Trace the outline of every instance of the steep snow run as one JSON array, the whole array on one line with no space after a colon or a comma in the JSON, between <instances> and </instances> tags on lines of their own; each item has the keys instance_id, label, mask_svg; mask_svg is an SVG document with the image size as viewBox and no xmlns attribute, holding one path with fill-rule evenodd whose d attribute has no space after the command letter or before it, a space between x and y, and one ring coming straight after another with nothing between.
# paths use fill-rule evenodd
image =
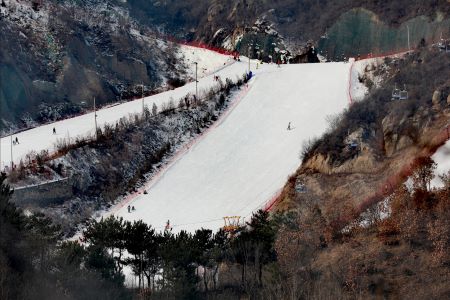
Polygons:
<instances>
[{"instance_id":1,"label":"steep snow run","mask_svg":"<svg viewBox=\"0 0 450 300\"><path fill-rule=\"evenodd\" d=\"M222 216L237 216L248 217L276 194L300 163L299 154L303 142L314 136L321 135L327 127L326 116L342 111L348 104L348 80L350 64L338 63L322 64L284 65L280 68L273 65L263 65L254 71L256 75L239 95L230 111L178 158L161 173L146 184L145 189L147 193L138 193L128 201L124 201L109 212L129 220L142 220L158 229L163 229L168 219L175 232L184 229L190 231L203 227L215 230L223 225ZM135 211L128 213L128 205L135 207Z\"/></svg>"}]
</instances>

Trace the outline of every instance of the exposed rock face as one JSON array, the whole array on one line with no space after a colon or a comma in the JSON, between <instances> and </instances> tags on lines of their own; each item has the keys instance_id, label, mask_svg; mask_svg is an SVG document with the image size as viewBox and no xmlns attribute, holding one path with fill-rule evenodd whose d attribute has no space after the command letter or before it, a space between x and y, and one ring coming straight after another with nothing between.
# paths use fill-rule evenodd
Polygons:
<instances>
[{"instance_id":1,"label":"exposed rock face","mask_svg":"<svg viewBox=\"0 0 450 300\"><path fill-rule=\"evenodd\" d=\"M411 137L401 133L400 129L407 120L405 118L399 121L397 120L395 115L390 114L384 118L382 122L384 145L385 152L388 157L393 155L397 151L405 148L413 144L414 142Z\"/></svg>"},{"instance_id":2,"label":"exposed rock face","mask_svg":"<svg viewBox=\"0 0 450 300\"><path fill-rule=\"evenodd\" d=\"M0 26L1 30L0 41L0 77L2 81L0 85L0 100L2 111L1 120L18 124L20 119L27 115L41 123L51 119L41 107L63 106L70 107L60 114L78 113L85 106L91 107L92 98L96 97L99 104L117 100L122 96L131 97L135 91L135 87L143 82L147 90L158 87L164 79L178 73L172 47L165 43L157 41L151 31L143 26L139 26L128 16L128 12L124 9L113 7L108 2L91 0L76 4L61 2L44 1L37 11L30 2L8 0L1 9Z\"/></svg>"},{"instance_id":3,"label":"exposed rock face","mask_svg":"<svg viewBox=\"0 0 450 300\"><path fill-rule=\"evenodd\" d=\"M432 97L433 108L438 109L441 107L440 102L441 102L441 98L442 94L440 90L435 90Z\"/></svg>"},{"instance_id":4,"label":"exposed rock face","mask_svg":"<svg viewBox=\"0 0 450 300\"><path fill-rule=\"evenodd\" d=\"M303 166L306 169L310 169L318 172L327 174L331 172L332 169L329 162L330 162L330 158L321 154L317 155L316 155L309 159L308 160Z\"/></svg>"},{"instance_id":5,"label":"exposed rock face","mask_svg":"<svg viewBox=\"0 0 450 300\"><path fill-rule=\"evenodd\" d=\"M310 169L314 171L326 174L345 173L358 173L375 172L382 167L377 160L375 155L369 146L363 143L361 145L361 149L358 153L353 159L348 160L341 165L337 166L332 166L330 157L319 154L314 156L307 161L302 167L305 169Z\"/></svg>"}]
</instances>

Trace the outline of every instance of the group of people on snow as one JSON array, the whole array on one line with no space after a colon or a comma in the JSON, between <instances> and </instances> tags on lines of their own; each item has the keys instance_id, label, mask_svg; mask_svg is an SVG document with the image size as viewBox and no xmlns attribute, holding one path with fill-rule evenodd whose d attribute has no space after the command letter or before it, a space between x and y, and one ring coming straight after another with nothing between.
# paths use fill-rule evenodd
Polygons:
<instances>
[{"instance_id":1,"label":"group of people on snow","mask_svg":"<svg viewBox=\"0 0 450 300\"><path fill-rule=\"evenodd\" d=\"M12 144L15 145L21 144L19 142L19 140L17 136L16 135L15 139L12 140ZM53 127L53 134L56 135L56 129L57 128Z\"/></svg>"}]
</instances>

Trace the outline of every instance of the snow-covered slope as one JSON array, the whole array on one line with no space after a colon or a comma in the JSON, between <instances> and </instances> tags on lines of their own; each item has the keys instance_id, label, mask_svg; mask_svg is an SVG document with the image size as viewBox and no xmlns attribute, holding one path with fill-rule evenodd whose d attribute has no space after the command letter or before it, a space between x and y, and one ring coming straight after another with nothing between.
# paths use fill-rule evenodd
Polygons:
<instances>
[{"instance_id":1,"label":"snow-covered slope","mask_svg":"<svg viewBox=\"0 0 450 300\"><path fill-rule=\"evenodd\" d=\"M176 230L194 230L200 227L216 229L223 225L222 217L233 215L247 217L274 196L284 184L287 178L299 165L299 155L303 142L311 137L321 135L327 128L326 116L342 111L348 104L349 64L339 63L292 65L284 65L280 68L265 64L256 69L256 64L252 61L252 70L256 75L244 89L237 94L230 107L215 124L186 149L182 150L165 168L143 187L148 193L138 193L127 198L107 213L120 215L129 220L141 219L161 230L168 219ZM17 134L20 144L13 146L13 158L16 164L30 151L53 150L58 139L94 133L94 113L85 115L43 126ZM242 62L231 61L229 57L201 50L185 48L184 58L198 61L201 68L205 68L204 76L199 82L199 90L208 88L216 84L211 73L220 68L215 74L223 78L235 79L247 71L248 65L244 58ZM99 126L108 123L114 123L122 117L142 111L142 99L103 109L97 112ZM154 102L159 107L172 99L176 102L187 94L195 92L195 83L192 82L180 88L146 98L145 105L152 106ZM1 139L1 159L4 165L10 163L10 137ZM135 206L136 211L128 214L127 205ZM292 130L286 130L290 121ZM51 134L54 126L57 134Z\"/></svg>"},{"instance_id":2,"label":"snow-covered slope","mask_svg":"<svg viewBox=\"0 0 450 300\"><path fill-rule=\"evenodd\" d=\"M326 116L342 111L348 104L348 80L350 64L338 63L323 64L283 65L280 69L272 65L263 65L258 69L247 90L241 93L231 111L220 120L183 154L146 185L147 194L137 194L115 207L109 212L131 220L141 219L161 230L169 219L176 232L182 229L192 231L201 227L213 229L217 229L223 225L222 216L238 216L247 217L277 193L288 177L299 165L299 153L303 142L312 137L322 134L327 127ZM129 214L127 209L128 204L137 209ZM292 130L286 130L290 121Z\"/></svg>"},{"instance_id":3,"label":"snow-covered slope","mask_svg":"<svg viewBox=\"0 0 450 300\"><path fill-rule=\"evenodd\" d=\"M60 139L69 137L72 138L94 134L95 123L94 120L94 112L84 115L42 126L13 135L13 139L18 138L20 144L12 146L12 153L13 161L17 164L31 151L39 152L45 150L54 151L56 142ZM197 49L187 46L181 46L181 53L192 60L197 58L202 72L199 71L199 81L198 85L199 93L217 84L214 80L214 71L218 70L215 75L219 76L224 79L229 78L233 80L243 75L248 67L244 62L234 63L232 57L220 54L204 49ZM103 109L97 112L97 118L98 126L100 127L107 123L114 124L121 118L128 115L142 112L142 99L133 101ZM195 95L195 82L191 82L180 88L145 98L145 105L151 109L154 102L160 108L163 103L168 103L171 99L177 104L179 99L189 93ZM11 141L10 137L5 137L1 139L1 156L0 161L1 169L11 165ZM51 134L54 127L57 133L56 135ZM193 72L195 72L195 66L192 64Z\"/></svg>"},{"instance_id":4,"label":"snow-covered slope","mask_svg":"<svg viewBox=\"0 0 450 300\"><path fill-rule=\"evenodd\" d=\"M226 67L230 64L234 62L233 58L230 56L221 55L215 52L206 49L183 45L179 49L178 56L187 66L191 66L188 70L188 74L191 78L195 78L195 67L194 63L198 63L198 70L197 70L199 78L207 76L212 74Z\"/></svg>"},{"instance_id":5,"label":"snow-covered slope","mask_svg":"<svg viewBox=\"0 0 450 300\"><path fill-rule=\"evenodd\" d=\"M441 188L444 186L444 182L439 178L439 175L449 174L447 173L450 172L450 141L447 141L447 143L440 147L432 157L432 159L436 162L437 166L436 170L435 171L436 176L435 177L432 181L431 183L432 187Z\"/></svg>"}]
</instances>

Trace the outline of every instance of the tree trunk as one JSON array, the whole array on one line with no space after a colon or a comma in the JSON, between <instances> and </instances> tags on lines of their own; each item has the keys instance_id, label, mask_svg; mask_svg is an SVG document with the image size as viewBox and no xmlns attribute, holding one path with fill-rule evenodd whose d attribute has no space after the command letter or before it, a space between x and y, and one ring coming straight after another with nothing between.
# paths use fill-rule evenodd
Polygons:
<instances>
[{"instance_id":1,"label":"tree trunk","mask_svg":"<svg viewBox=\"0 0 450 300\"><path fill-rule=\"evenodd\" d=\"M243 263L242 268L242 284L245 288L246 271L246 267L245 263Z\"/></svg>"},{"instance_id":2,"label":"tree trunk","mask_svg":"<svg viewBox=\"0 0 450 300\"><path fill-rule=\"evenodd\" d=\"M150 275L145 274L147 281L147 287L150 288L151 286L151 275L149 274Z\"/></svg>"},{"instance_id":3,"label":"tree trunk","mask_svg":"<svg viewBox=\"0 0 450 300\"><path fill-rule=\"evenodd\" d=\"M260 264L259 267L259 285L262 286L262 264Z\"/></svg>"},{"instance_id":4,"label":"tree trunk","mask_svg":"<svg viewBox=\"0 0 450 300\"><path fill-rule=\"evenodd\" d=\"M140 256L135 255L135 260L136 258L137 260L139 256L139 260L138 263L139 263L138 274L139 279L138 280L138 287L140 290L141 286L141 267L140 260Z\"/></svg>"},{"instance_id":5,"label":"tree trunk","mask_svg":"<svg viewBox=\"0 0 450 300\"><path fill-rule=\"evenodd\" d=\"M254 262L255 270L255 280L259 285L258 279L259 271L258 273L260 266L260 252L259 245L256 245L255 250L255 258Z\"/></svg>"},{"instance_id":6,"label":"tree trunk","mask_svg":"<svg viewBox=\"0 0 450 300\"><path fill-rule=\"evenodd\" d=\"M207 273L207 269L208 268L204 267L203 278L205 290L205 292L208 292L208 286Z\"/></svg>"},{"instance_id":7,"label":"tree trunk","mask_svg":"<svg viewBox=\"0 0 450 300\"><path fill-rule=\"evenodd\" d=\"M217 264L214 271L213 276L213 280L214 290L217 290L217 282L216 278L219 267L219 265Z\"/></svg>"}]
</instances>

